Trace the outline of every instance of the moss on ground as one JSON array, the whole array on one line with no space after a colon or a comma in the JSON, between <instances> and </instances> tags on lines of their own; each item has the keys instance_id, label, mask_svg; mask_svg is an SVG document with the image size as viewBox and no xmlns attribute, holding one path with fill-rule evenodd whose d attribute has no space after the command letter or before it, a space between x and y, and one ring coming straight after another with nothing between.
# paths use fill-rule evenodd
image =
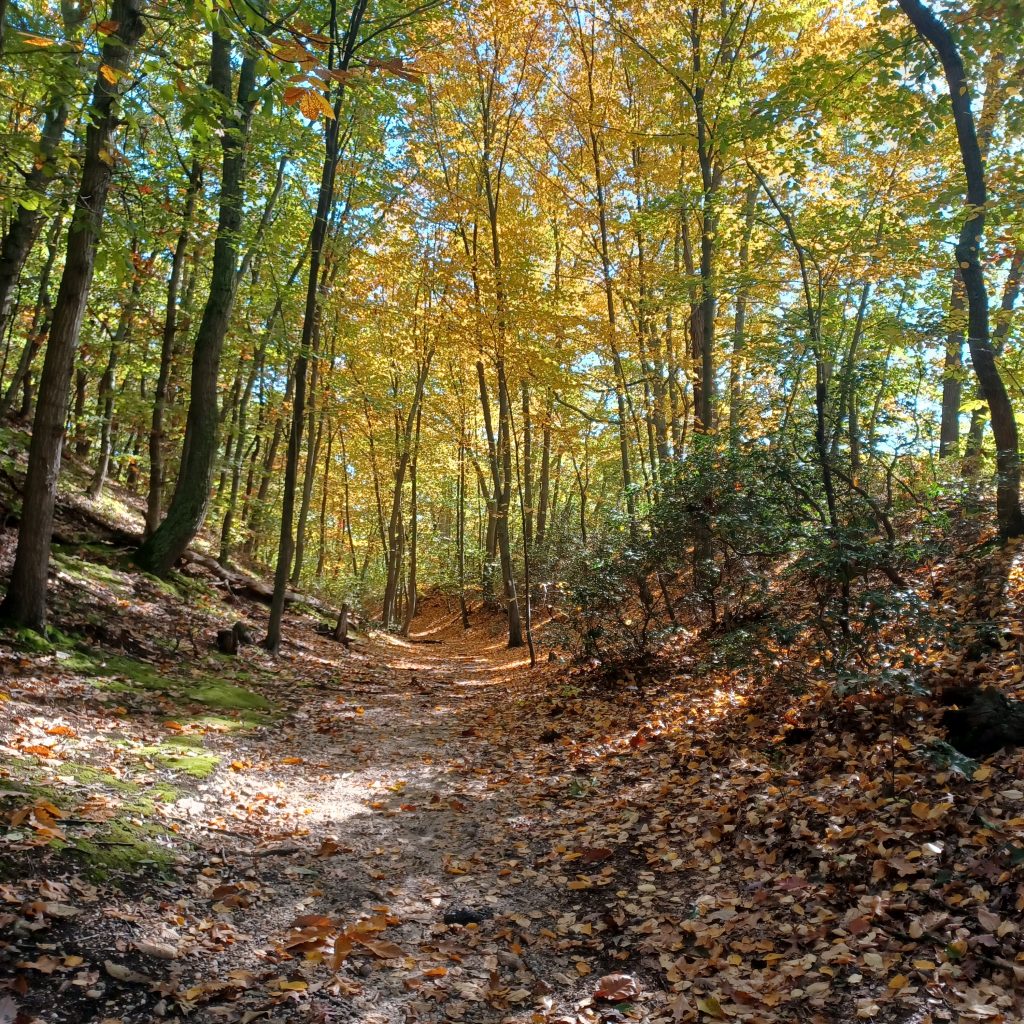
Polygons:
<instances>
[{"instance_id":1,"label":"moss on ground","mask_svg":"<svg viewBox=\"0 0 1024 1024\"><path fill-rule=\"evenodd\" d=\"M181 792L171 784L159 783L145 789L139 784L113 778L106 773L88 766L66 764L60 767L62 774L70 774L79 782L97 789L102 785L111 786L124 796L132 796L120 805L118 814L108 822L97 823L96 832L87 836L75 835L75 826L65 826L66 839L51 841L50 847L73 859L76 871L81 870L93 881L116 880L118 875L136 875L148 871L167 872L176 862L175 854L158 840L171 834L166 828L150 819L157 813L159 803L173 802ZM73 809L81 803L81 794L72 794L58 786L35 783L28 780L52 773L52 767L26 765L18 772L19 778L0 778L0 809L10 800L20 806L27 801L45 799L73 817ZM16 877L19 870L14 860L10 858L11 877ZM0 879L9 876L0 864Z\"/></svg>"},{"instance_id":2,"label":"moss on ground","mask_svg":"<svg viewBox=\"0 0 1024 1024\"><path fill-rule=\"evenodd\" d=\"M220 763L220 757L208 751L185 748L169 743L139 749L136 753L161 767L198 779L204 779L212 775Z\"/></svg>"},{"instance_id":3,"label":"moss on ground","mask_svg":"<svg viewBox=\"0 0 1024 1024\"><path fill-rule=\"evenodd\" d=\"M124 596L133 589L131 580L127 573L129 566L123 553L109 547L83 544L68 546L54 546L51 560L60 570L78 582L87 585L96 581Z\"/></svg>"},{"instance_id":4,"label":"moss on ground","mask_svg":"<svg viewBox=\"0 0 1024 1024\"><path fill-rule=\"evenodd\" d=\"M139 784L128 779L122 779L108 771L88 765L75 764L69 762L61 766L61 774L70 775L79 783L87 786L104 785L122 793L133 793L139 790Z\"/></svg>"},{"instance_id":5,"label":"moss on ground","mask_svg":"<svg viewBox=\"0 0 1024 1024\"><path fill-rule=\"evenodd\" d=\"M92 654L77 648L62 664L66 668L86 677L97 688L120 692L129 692L135 689L164 693L177 703L196 703L229 711L268 712L273 707L264 697L243 687L217 679L207 677L196 680L182 680L162 673L149 664L123 656L110 654Z\"/></svg>"},{"instance_id":6,"label":"moss on ground","mask_svg":"<svg viewBox=\"0 0 1024 1024\"><path fill-rule=\"evenodd\" d=\"M167 873L178 860L173 852L155 840L168 834L161 826L119 818L111 821L103 834L86 838L69 836L67 841L52 844L82 862L86 875L95 881L116 880L117 875L136 875L150 871Z\"/></svg>"},{"instance_id":7,"label":"moss on ground","mask_svg":"<svg viewBox=\"0 0 1024 1024\"><path fill-rule=\"evenodd\" d=\"M242 687L212 679L186 691L193 700L214 707L225 709L266 711L271 709L271 703L260 695Z\"/></svg>"}]
</instances>

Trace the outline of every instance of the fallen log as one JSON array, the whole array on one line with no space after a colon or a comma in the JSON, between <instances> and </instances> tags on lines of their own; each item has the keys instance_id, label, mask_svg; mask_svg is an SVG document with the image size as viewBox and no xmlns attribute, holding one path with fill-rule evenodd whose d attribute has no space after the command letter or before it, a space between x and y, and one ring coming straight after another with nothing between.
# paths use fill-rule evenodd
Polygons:
<instances>
[{"instance_id":1,"label":"fallen log","mask_svg":"<svg viewBox=\"0 0 1024 1024\"><path fill-rule=\"evenodd\" d=\"M270 606L273 595L273 585L236 570L226 568L213 557L188 548L181 557L187 563L201 566L227 585L233 595L246 597ZM339 614L337 610L314 597L289 589L285 596L285 606L297 603L304 604L331 619L336 619Z\"/></svg>"}]
</instances>

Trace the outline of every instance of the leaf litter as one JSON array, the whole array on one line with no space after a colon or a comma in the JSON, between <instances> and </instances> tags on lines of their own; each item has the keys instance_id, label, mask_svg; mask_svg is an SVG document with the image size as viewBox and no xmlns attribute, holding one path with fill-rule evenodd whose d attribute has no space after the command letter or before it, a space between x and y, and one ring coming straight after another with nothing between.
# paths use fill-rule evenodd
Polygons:
<instances>
[{"instance_id":1,"label":"leaf litter","mask_svg":"<svg viewBox=\"0 0 1024 1024\"><path fill-rule=\"evenodd\" d=\"M252 647L237 663L151 654L154 671L227 674L274 706L263 719L213 718L169 688L103 690L64 659L4 653L4 875L0 890L5 987L0 1015L22 1022L442 1021L595 1024L600 1021L912 1022L1022 1020L1024 796L1019 757L1009 752L966 767L942 755L935 706L923 695L826 692L829 665L807 652L764 650L752 667L725 670L700 661L702 637L681 640L669 670L639 689L613 685L603 673L557 664L530 671L519 653L502 650L499 623L481 613L468 635L435 598L421 627L437 645L372 634L347 650L316 634L310 619L289 615L290 644L277 661ZM152 857L91 875L77 853L90 837L113 848L156 822ZM197 778L148 752L173 740L216 759L212 772ZM146 615L177 615L174 603L155 594L120 614L134 634L147 636ZM1008 625L1013 640L973 673L1019 673L1021 637ZM946 652L927 667L939 681L963 670ZM205 620L224 615L211 601Z\"/></svg>"}]
</instances>

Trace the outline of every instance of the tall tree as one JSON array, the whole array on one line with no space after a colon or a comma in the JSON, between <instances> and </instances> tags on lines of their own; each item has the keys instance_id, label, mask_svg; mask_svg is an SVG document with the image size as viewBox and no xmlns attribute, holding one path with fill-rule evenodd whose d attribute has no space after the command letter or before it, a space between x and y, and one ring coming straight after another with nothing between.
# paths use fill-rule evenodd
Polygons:
<instances>
[{"instance_id":1,"label":"tall tree","mask_svg":"<svg viewBox=\"0 0 1024 1024\"><path fill-rule=\"evenodd\" d=\"M39 395L30 448L17 550L8 588L0 609L0 620L38 630L45 629L47 577L62 444L68 407L68 392L85 309L93 276L107 196L115 165L110 148L118 116L118 98L138 43L144 32L142 0L113 0L108 21L118 27L104 41L91 100L80 184L67 240L64 269L54 311L39 388Z\"/></svg>"},{"instance_id":2,"label":"tall tree","mask_svg":"<svg viewBox=\"0 0 1024 1024\"><path fill-rule=\"evenodd\" d=\"M233 96L232 43L225 30L218 25L212 32L209 83L222 104L221 145L223 158L218 221L209 294L193 347L189 401L180 466L174 493L162 524L140 545L135 557L140 566L157 575L165 575L192 541L205 519L218 449L218 377L222 351L236 297L239 232L242 225L247 144L256 97L256 55L245 53L238 72L237 94Z\"/></svg>"},{"instance_id":3,"label":"tall tree","mask_svg":"<svg viewBox=\"0 0 1024 1024\"><path fill-rule=\"evenodd\" d=\"M966 207L955 250L955 257L963 284L968 308L968 346L981 391L988 405L996 448L997 517L1000 533L1005 537L1016 537L1024 533L1024 515L1021 510L1020 485L1021 470L1017 424L1010 398L997 366L990 336L988 293L981 259L987 200L985 169L972 107L970 89L959 48L946 25L919 0L897 0L921 38L929 43L940 59L947 84L966 183Z\"/></svg>"}]
</instances>

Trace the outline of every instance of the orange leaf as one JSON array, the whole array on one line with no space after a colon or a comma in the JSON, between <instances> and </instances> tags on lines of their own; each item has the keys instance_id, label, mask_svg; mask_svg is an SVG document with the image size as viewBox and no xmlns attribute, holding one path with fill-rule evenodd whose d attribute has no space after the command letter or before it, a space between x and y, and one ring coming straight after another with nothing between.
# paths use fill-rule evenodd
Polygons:
<instances>
[{"instance_id":1,"label":"orange leaf","mask_svg":"<svg viewBox=\"0 0 1024 1024\"><path fill-rule=\"evenodd\" d=\"M396 944L392 942L384 940L358 940L364 946L377 956L383 959L394 959L404 956L404 951Z\"/></svg>"},{"instance_id":2,"label":"orange leaf","mask_svg":"<svg viewBox=\"0 0 1024 1024\"><path fill-rule=\"evenodd\" d=\"M632 998L640 994L640 985L632 975L626 974L610 974L601 978L594 994L597 998L617 1002Z\"/></svg>"},{"instance_id":3,"label":"orange leaf","mask_svg":"<svg viewBox=\"0 0 1024 1024\"><path fill-rule=\"evenodd\" d=\"M331 918L321 915L308 914L299 916L291 923L290 927L295 928L333 928L333 922Z\"/></svg>"},{"instance_id":4,"label":"orange leaf","mask_svg":"<svg viewBox=\"0 0 1024 1024\"><path fill-rule=\"evenodd\" d=\"M350 953L353 947L353 942L347 935L338 935L335 942L334 950L331 961L332 970L337 971Z\"/></svg>"}]
</instances>

